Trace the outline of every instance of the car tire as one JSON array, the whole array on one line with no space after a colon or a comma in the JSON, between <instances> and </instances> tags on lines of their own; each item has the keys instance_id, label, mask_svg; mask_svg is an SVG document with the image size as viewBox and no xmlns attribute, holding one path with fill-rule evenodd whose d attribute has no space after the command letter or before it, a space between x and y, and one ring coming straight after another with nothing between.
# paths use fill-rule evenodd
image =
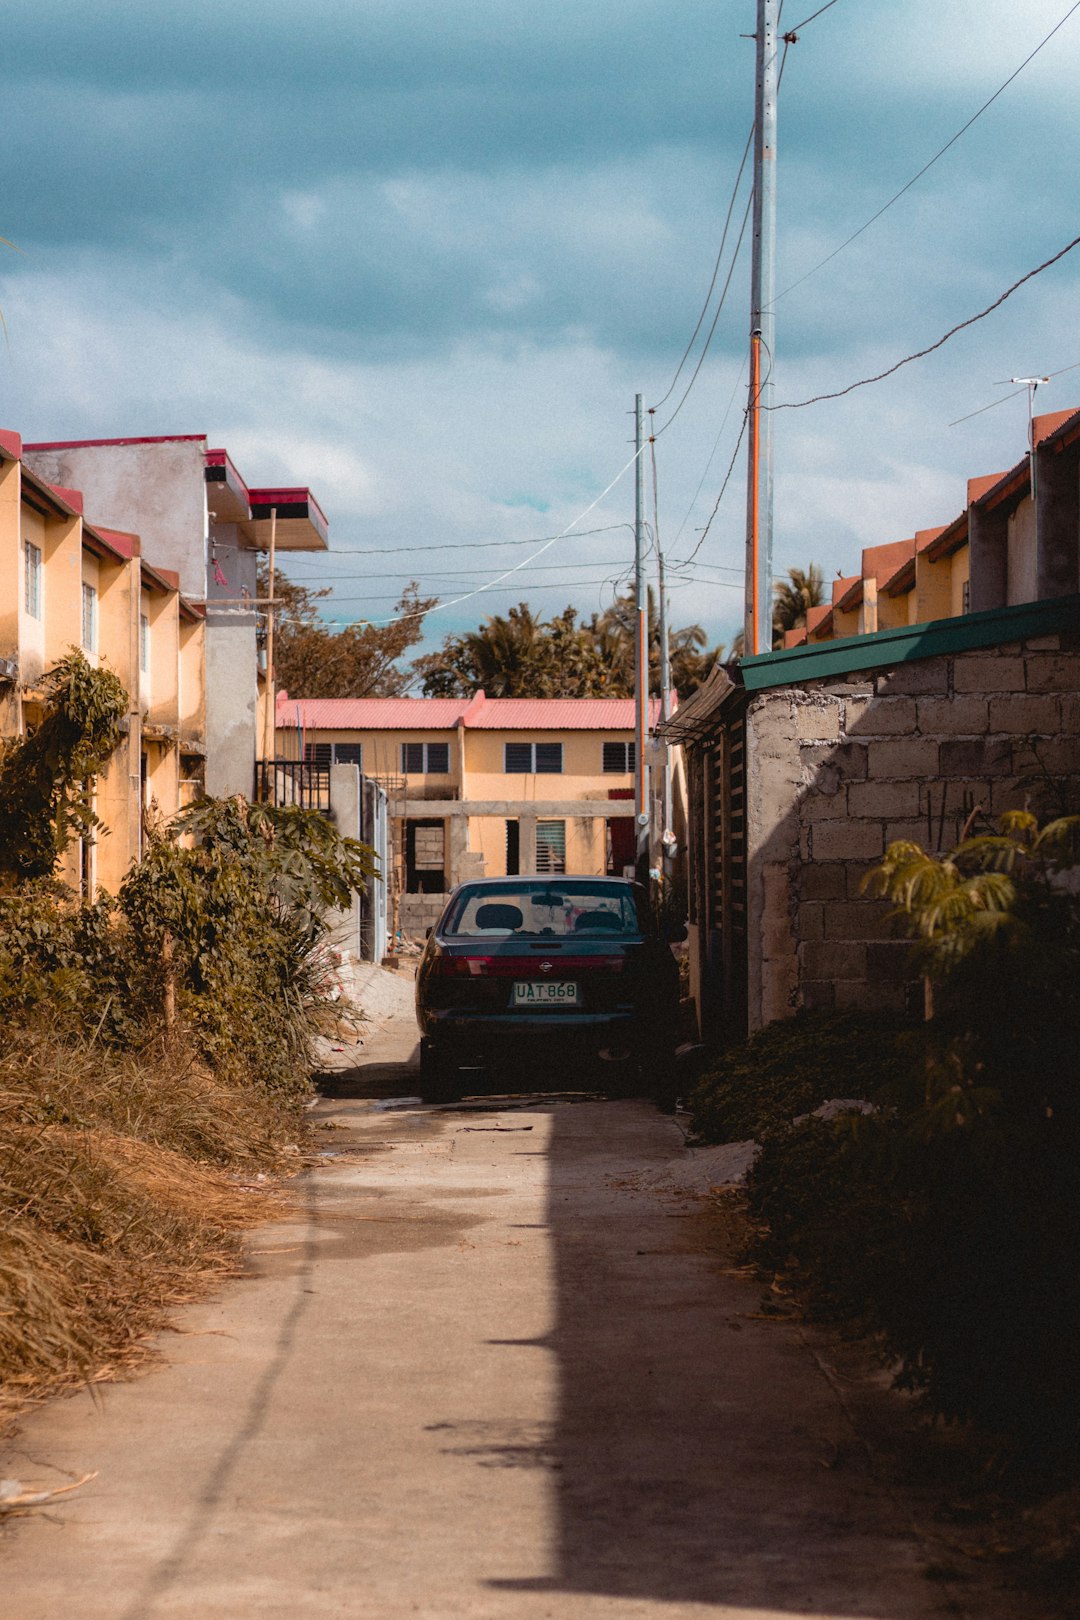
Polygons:
<instances>
[{"instance_id":1,"label":"car tire","mask_svg":"<svg viewBox=\"0 0 1080 1620\"><path fill-rule=\"evenodd\" d=\"M458 1100L460 1096L459 1073L457 1066L450 1061L446 1053L434 1046L429 1039L423 1038L420 1044L420 1077L421 1089L426 1101L445 1102Z\"/></svg>"}]
</instances>

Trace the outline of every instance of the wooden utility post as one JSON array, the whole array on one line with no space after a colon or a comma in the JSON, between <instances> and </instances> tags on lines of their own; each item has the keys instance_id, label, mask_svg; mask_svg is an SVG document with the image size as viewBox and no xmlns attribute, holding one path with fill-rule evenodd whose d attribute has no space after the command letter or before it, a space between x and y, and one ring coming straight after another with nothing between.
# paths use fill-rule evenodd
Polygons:
<instances>
[{"instance_id":1,"label":"wooden utility post","mask_svg":"<svg viewBox=\"0 0 1080 1620\"><path fill-rule=\"evenodd\" d=\"M265 692L266 702L263 755L265 761L271 765L276 755L276 693L274 679L275 593L277 507L272 507L270 519L269 563L268 595L266 601L267 619Z\"/></svg>"}]
</instances>

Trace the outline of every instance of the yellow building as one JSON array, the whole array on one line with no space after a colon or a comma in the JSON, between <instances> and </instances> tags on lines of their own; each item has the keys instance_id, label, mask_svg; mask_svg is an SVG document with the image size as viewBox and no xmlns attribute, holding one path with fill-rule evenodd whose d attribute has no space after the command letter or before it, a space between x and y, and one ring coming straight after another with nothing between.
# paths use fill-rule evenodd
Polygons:
<instances>
[{"instance_id":1,"label":"yellow building","mask_svg":"<svg viewBox=\"0 0 1080 1620\"><path fill-rule=\"evenodd\" d=\"M144 812L155 805L164 816L174 813L189 797L200 778L204 753L203 621L199 608L181 597L177 575L155 568L142 557L139 537L91 524L84 516L80 491L51 485L25 463L18 434L0 431L0 736L19 737L41 717L42 675L73 648L81 649L92 665L110 668L130 695L121 744L95 785L94 805L105 826L96 842L69 850L61 875L89 897L100 885L114 892L142 845Z\"/></svg>"},{"instance_id":2,"label":"yellow building","mask_svg":"<svg viewBox=\"0 0 1080 1620\"><path fill-rule=\"evenodd\" d=\"M1008 471L968 479L965 509L949 524L917 531L912 537L863 550L860 573L833 581L830 601L808 612L806 624L785 634L785 647L895 629L1080 592L1080 574L1076 488L1080 455L1080 412L1068 410L1034 418L1031 450Z\"/></svg>"},{"instance_id":3,"label":"yellow building","mask_svg":"<svg viewBox=\"0 0 1080 1620\"><path fill-rule=\"evenodd\" d=\"M396 881L403 898L403 926L419 926L433 907L421 904L420 896L440 896L464 877L524 873L623 873L634 866L634 713L631 699L493 699L480 692L470 699L398 698L296 700L280 693L277 710L278 759L315 765L354 764L386 790L394 829ZM681 764L674 758L676 833L684 824ZM653 699L650 726L657 722L659 703Z\"/></svg>"}]
</instances>

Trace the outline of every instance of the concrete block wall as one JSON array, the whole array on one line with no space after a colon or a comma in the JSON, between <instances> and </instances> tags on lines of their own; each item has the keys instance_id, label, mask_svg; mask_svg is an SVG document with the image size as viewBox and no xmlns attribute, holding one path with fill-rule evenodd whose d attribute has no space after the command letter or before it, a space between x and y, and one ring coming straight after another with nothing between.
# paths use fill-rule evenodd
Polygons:
<instances>
[{"instance_id":1,"label":"concrete block wall","mask_svg":"<svg viewBox=\"0 0 1080 1620\"><path fill-rule=\"evenodd\" d=\"M1027 804L1042 816L1080 810L1080 632L913 662L882 670L764 691L751 699L748 710L748 880L750 940L749 1019L751 1030L803 1007L903 1008L915 991L907 964L909 945L888 917L889 904L866 898L863 878L894 840L911 839L936 852L953 847L976 805L992 816Z\"/></svg>"}]
</instances>

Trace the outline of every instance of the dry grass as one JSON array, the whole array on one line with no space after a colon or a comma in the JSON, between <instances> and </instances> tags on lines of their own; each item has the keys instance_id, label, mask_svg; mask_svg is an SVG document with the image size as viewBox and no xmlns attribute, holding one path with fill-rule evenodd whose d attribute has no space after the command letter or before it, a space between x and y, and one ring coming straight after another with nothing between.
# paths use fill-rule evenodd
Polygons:
<instances>
[{"instance_id":1,"label":"dry grass","mask_svg":"<svg viewBox=\"0 0 1080 1620\"><path fill-rule=\"evenodd\" d=\"M57 1387L113 1376L147 1358L147 1338L170 1306L194 1298L238 1264L241 1231L281 1210L281 1199L271 1183L253 1184L250 1177L258 1167L278 1168L285 1162L281 1148L299 1132L297 1116L256 1091L226 1086L177 1053L114 1056L92 1046L70 1046L45 1033L6 1033L0 1046L0 1419Z\"/></svg>"}]
</instances>

